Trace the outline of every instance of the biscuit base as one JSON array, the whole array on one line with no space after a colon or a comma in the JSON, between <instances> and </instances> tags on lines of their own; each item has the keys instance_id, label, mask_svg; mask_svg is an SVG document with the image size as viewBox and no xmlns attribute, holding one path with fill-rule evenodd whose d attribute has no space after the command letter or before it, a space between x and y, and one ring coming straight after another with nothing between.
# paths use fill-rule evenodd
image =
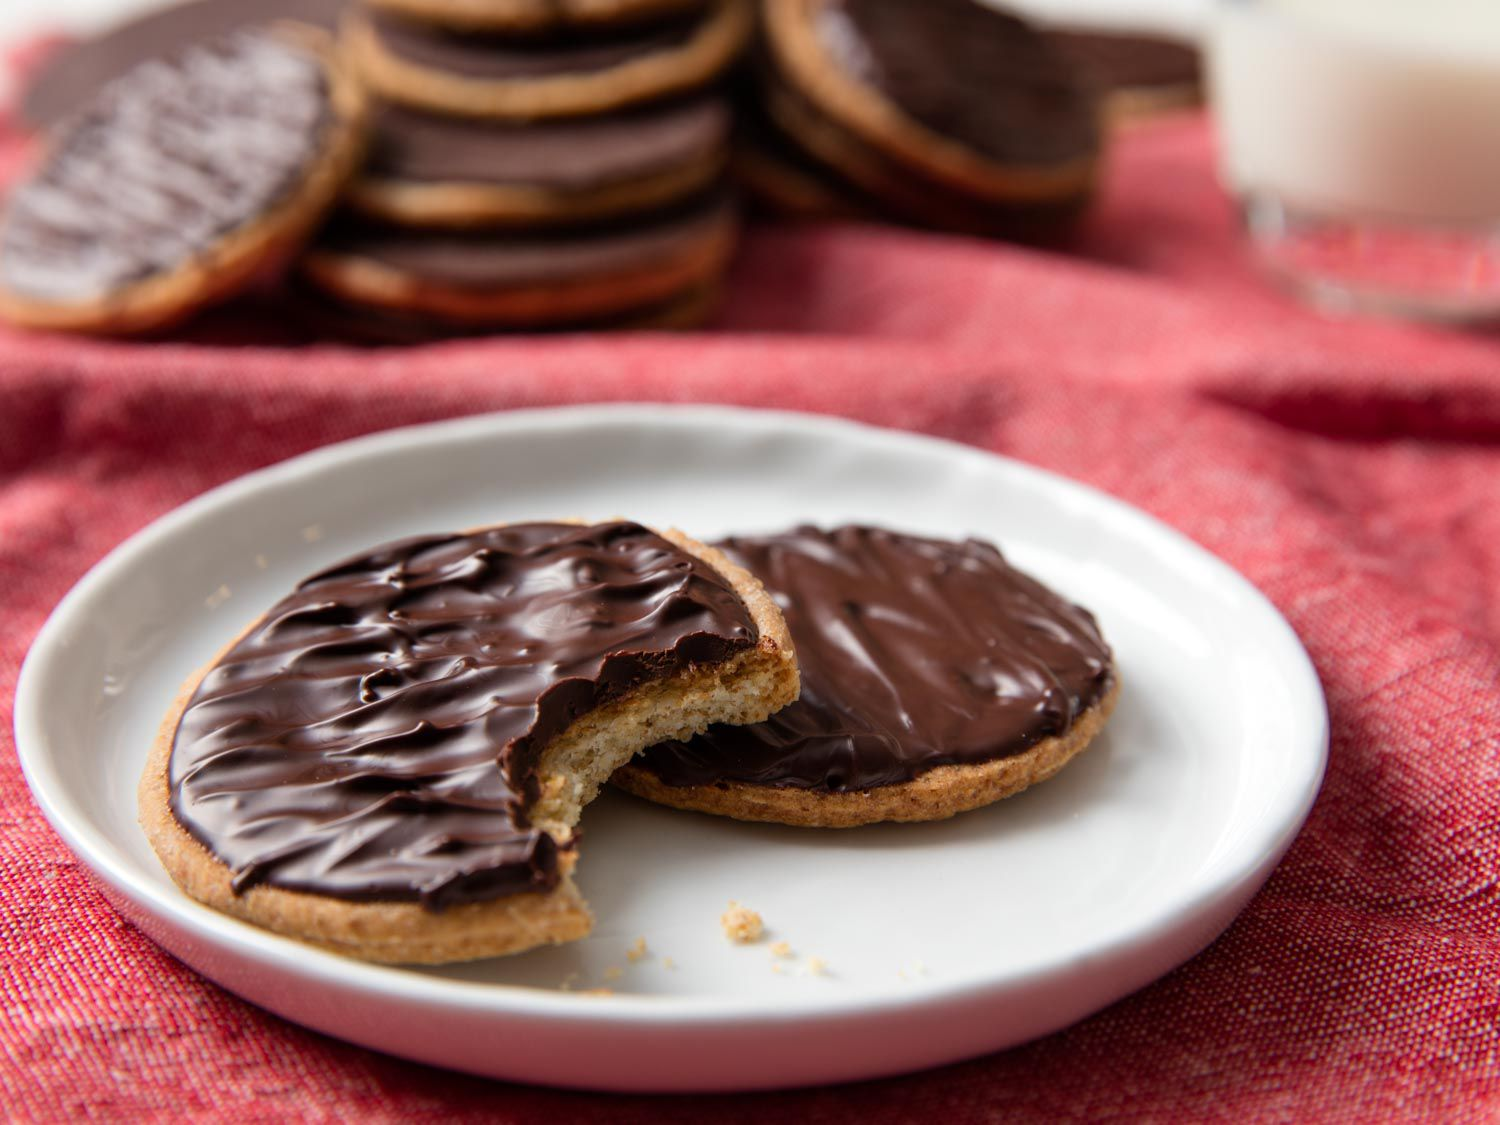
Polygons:
<instances>
[{"instance_id":1,"label":"biscuit base","mask_svg":"<svg viewBox=\"0 0 1500 1125\"><path fill-rule=\"evenodd\" d=\"M687 198L707 188L725 168L726 158L723 153L710 153L680 165L647 175L576 191L521 184L491 184L452 182L423 182L387 177L366 176L354 182L347 200L358 212L391 223L412 228L461 229L553 228L591 223L654 210Z\"/></svg>"},{"instance_id":2,"label":"biscuit base","mask_svg":"<svg viewBox=\"0 0 1500 1125\"><path fill-rule=\"evenodd\" d=\"M737 222L727 211L722 219L705 228L704 235L662 257L631 268L602 275L491 288L455 284L423 278L366 257L315 247L301 261L302 276L317 288L344 303L444 319L457 324L528 328L568 325L620 316L669 302L682 293L712 285L726 269L737 239Z\"/></svg>"},{"instance_id":3,"label":"biscuit base","mask_svg":"<svg viewBox=\"0 0 1500 1125\"><path fill-rule=\"evenodd\" d=\"M29 328L103 335L130 335L157 332L180 323L199 310L233 295L262 275L285 264L330 209L364 157L366 139L367 103L362 89L339 63L329 36L318 28L294 23L276 23L275 34L319 56L329 86L331 122L320 153L289 196L264 213L228 233L214 245L175 268L131 284L102 297L79 303L53 303L0 289L0 318Z\"/></svg>"},{"instance_id":4,"label":"biscuit base","mask_svg":"<svg viewBox=\"0 0 1500 1125\"><path fill-rule=\"evenodd\" d=\"M906 782L851 792L821 791L729 781L715 785L675 787L667 785L649 771L632 763L618 770L611 780L616 787L658 804L742 820L814 828L851 828L882 822L922 822L940 820L999 801L1054 776L1097 737L1116 704L1120 690L1118 676L1106 696L1080 716L1065 734L1047 739L1017 755L971 764L938 766Z\"/></svg>"},{"instance_id":5,"label":"biscuit base","mask_svg":"<svg viewBox=\"0 0 1500 1125\"><path fill-rule=\"evenodd\" d=\"M641 56L597 72L505 79L472 77L434 69L402 58L386 48L367 16L351 10L343 22L341 36L351 58L370 88L387 100L451 116L521 120L575 116L600 113L704 86L727 69L747 42L753 23L749 0L717 0L692 36L680 45Z\"/></svg>"},{"instance_id":6,"label":"biscuit base","mask_svg":"<svg viewBox=\"0 0 1500 1125\"><path fill-rule=\"evenodd\" d=\"M138 790L140 824L172 880L189 896L217 910L288 937L355 958L382 963L435 964L497 956L579 939L590 931L592 918L571 877L577 856L570 848L580 809L618 767L642 748L662 739L690 737L715 722L758 723L797 697L799 678L792 642L779 612L758 581L718 552L674 530L658 532L729 580L760 631L757 646L718 664L694 666L643 685L579 718L543 748L537 770L542 795L531 811L533 822L559 843L559 883L550 891L521 893L435 912L410 901L365 902L260 884L236 894L231 871L183 826L171 809L169 775L172 749L179 724L200 683L239 637L187 681L160 727Z\"/></svg>"}]
</instances>

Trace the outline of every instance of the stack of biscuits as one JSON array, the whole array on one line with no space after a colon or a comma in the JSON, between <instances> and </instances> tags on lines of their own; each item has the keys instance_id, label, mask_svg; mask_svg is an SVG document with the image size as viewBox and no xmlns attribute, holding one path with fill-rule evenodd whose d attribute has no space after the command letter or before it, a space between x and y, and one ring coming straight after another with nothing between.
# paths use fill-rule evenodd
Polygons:
<instances>
[{"instance_id":1,"label":"stack of biscuits","mask_svg":"<svg viewBox=\"0 0 1500 1125\"><path fill-rule=\"evenodd\" d=\"M736 241L737 220L723 187L730 138L731 110L714 85L740 52L752 26L748 0L369 0L344 12L339 34L344 53L373 99L371 151L342 208L303 257L299 273L330 311L366 328L444 335L512 328L681 327L699 323L710 310Z\"/></svg>"}]
</instances>

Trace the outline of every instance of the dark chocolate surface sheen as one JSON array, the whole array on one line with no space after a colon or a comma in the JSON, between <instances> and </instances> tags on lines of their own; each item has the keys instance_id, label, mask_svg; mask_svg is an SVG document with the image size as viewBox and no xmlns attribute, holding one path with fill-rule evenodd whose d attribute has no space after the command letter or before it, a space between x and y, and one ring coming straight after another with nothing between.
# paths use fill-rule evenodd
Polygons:
<instances>
[{"instance_id":1,"label":"dark chocolate surface sheen","mask_svg":"<svg viewBox=\"0 0 1500 1125\"><path fill-rule=\"evenodd\" d=\"M332 29L347 0L189 0L151 11L87 39L64 46L44 64L25 89L21 103L22 116L30 125L51 125L82 106L104 86L142 62L163 57L191 43L213 38L247 26L285 19Z\"/></svg>"},{"instance_id":2,"label":"dark chocolate surface sheen","mask_svg":"<svg viewBox=\"0 0 1500 1125\"><path fill-rule=\"evenodd\" d=\"M317 56L263 31L240 31L182 49L164 59L145 63L113 82L60 128L39 167L10 194L0 232L0 282L15 292L41 300L85 302L186 263L232 231L259 218L290 193L319 156L332 115L323 64Z\"/></svg>"},{"instance_id":3,"label":"dark chocolate surface sheen","mask_svg":"<svg viewBox=\"0 0 1500 1125\"><path fill-rule=\"evenodd\" d=\"M304 581L223 655L197 688L178 727L169 772L172 808L179 822L232 870L237 891L259 883L337 897L420 902L432 910L556 885L556 844L526 816L536 795L535 758L548 741L585 713L637 686L700 662L719 661L757 642L756 626L734 589L695 557L637 523L616 522L590 526L536 523L396 542L340 564Z\"/></svg>"},{"instance_id":4,"label":"dark chocolate surface sheen","mask_svg":"<svg viewBox=\"0 0 1500 1125\"><path fill-rule=\"evenodd\" d=\"M630 28L604 38L578 34L542 39L523 39L444 30L385 13L372 11L365 13L381 45L395 57L426 68L465 77L492 80L542 79L564 75L586 75L604 71L641 58L682 46L694 35L702 21L697 18L677 18L645 28Z\"/></svg>"},{"instance_id":5,"label":"dark chocolate surface sheen","mask_svg":"<svg viewBox=\"0 0 1500 1125\"><path fill-rule=\"evenodd\" d=\"M1082 712L1103 698L1112 681L1112 656L1092 616L1007 564L997 548L979 541L949 542L854 525L826 531L804 526L779 535L729 539L718 546L758 576L782 609L797 650L802 680L801 698L759 725L715 728L688 742L661 743L634 759L668 785L690 786L732 781L779 787L846 792L904 782L938 765L981 762L1022 752L1047 737L1064 734Z\"/></svg>"},{"instance_id":6,"label":"dark chocolate surface sheen","mask_svg":"<svg viewBox=\"0 0 1500 1125\"><path fill-rule=\"evenodd\" d=\"M816 35L844 71L881 93L919 123L998 162L1031 165L1060 163L1093 153L1099 140L1096 99L1074 66L1055 45L1021 19L974 0L827 0L817 7Z\"/></svg>"},{"instance_id":7,"label":"dark chocolate surface sheen","mask_svg":"<svg viewBox=\"0 0 1500 1125\"><path fill-rule=\"evenodd\" d=\"M727 143L730 117L727 104L721 98L703 97L632 113L556 122L535 122L517 125L440 116L396 106L383 106L377 115L368 174L376 177L430 183L518 184L572 190L607 184L675 167L719 150Z\"/></svg>"}]
</instances>

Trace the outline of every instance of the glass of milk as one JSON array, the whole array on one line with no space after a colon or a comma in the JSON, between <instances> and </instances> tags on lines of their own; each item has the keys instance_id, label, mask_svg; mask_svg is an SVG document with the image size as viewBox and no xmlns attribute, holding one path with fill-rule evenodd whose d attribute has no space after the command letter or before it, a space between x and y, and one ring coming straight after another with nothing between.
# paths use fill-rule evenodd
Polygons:
<instances>
[{"instance_id":1,"label":"glass of milk","mask_svg":"<svg viewBox=\"0 0 1500 1125\"><path fill-rule=\"evenodd\" d=\"M1500 0L1216 0L1208 42L1209 74L1219 139L1221 178L1239 203L1256 254L1276 276L1318 303L1340 308L1459 320L1500 318Z\"/></svg>"}]
</instances>

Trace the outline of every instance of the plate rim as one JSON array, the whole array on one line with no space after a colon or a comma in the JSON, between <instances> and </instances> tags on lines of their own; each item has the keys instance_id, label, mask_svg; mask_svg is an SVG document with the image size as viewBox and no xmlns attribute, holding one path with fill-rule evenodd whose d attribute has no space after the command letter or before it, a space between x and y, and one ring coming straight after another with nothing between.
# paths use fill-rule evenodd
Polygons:
<instances>
[{"instance_id":1,"label":"plate rim","mask_svg":"<svg viewBox=\"0 0 1500 1125\"><path fill-rule=\"evenodd\" d=\"M92 874L142 909L209 944L224 945L261 968L398 1002L439 1005L495 1015L540 1018L556 1023L736 1026L828 1019L941 1006L1064 975L1081 963L1123 957L1167 938L1182 921L1212 908L1273 868L1299 833L1319 792L1328 761L1329 727L1326 697L1315 667L1292 626L1255 584L1191 537L1121 498L1039 466L960 442L831 415L715 404L627 402L504 410L386 429L313 449L218 484L156 518L110 550L77 581L51 611L25 656L15 690L13 731L18 758L31 795L64 843ZM1203 870L1191 895L1072 956L1052 956L1005 966L1003 970L913 982L898 989L866 986L854 994L832 992L791 996L735 996L620 994L605 998L496 982L463 981L352 960L231 918L189 898L164 875L132 874L128 855L85 816L69 816L66 793L50 769L51 747L43 726L42 690L82 606L158 542L218 508L228 507L268 487L296 481L348 462L419 445L520 430L530 437L551 430L585 428L605 423L688 426L757 424L784 435L793 428L886 443L1015 474L1103 508L1127 528L1166 540L1248 599L1248 606L1279 634L1283 651L1277 665L1288 683L1310 690L1317 726L1308 732L1308 757L1282 814L1259 828L1255 838Z\"/></svg>"}]
</instances>

